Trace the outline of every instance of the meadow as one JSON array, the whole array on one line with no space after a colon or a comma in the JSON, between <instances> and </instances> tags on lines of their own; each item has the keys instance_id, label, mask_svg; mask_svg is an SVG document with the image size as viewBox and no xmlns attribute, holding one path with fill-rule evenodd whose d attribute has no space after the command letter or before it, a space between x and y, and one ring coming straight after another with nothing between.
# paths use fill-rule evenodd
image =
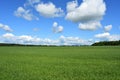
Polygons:
<instances>
[{"instance_id":1,"label":"meadow","mask_svg":"<svg viewBox=\"0 0 120 80\"><path fill-rule=\"evenodd\" d=\"M96 47L87 46L85 47L38 47L12 46L0 46L0 80L120 80L120 46L116 46L110 47L111 46L104 47L106 46Z\"/></svg>"}]
</instances>

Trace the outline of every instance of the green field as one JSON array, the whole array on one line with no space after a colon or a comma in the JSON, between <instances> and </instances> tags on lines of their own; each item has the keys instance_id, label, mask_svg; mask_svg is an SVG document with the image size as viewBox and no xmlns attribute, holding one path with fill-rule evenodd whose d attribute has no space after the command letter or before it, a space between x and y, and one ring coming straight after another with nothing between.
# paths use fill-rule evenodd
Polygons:
<instances>
[{"instance_id":1,"label":"green field","mask_svg":"<svg viewBox=\"0 0 120 80\"><path fill-rule=\"evenodd\" d=\"M120 80L120 47L27 47L19 46L15 47L0 47L0 80Z\"/></svg>"}]
</instances>

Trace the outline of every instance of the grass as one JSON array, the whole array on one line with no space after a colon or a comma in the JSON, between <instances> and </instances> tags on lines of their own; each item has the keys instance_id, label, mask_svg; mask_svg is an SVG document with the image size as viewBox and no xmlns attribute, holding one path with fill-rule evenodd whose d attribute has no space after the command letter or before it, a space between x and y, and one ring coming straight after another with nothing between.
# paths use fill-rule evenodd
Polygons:
<instances>
[{"instance_id":1,"label":"grass","mask_svg":"<svg viewBox=\"0 0 120 80\"><path fill-rule=\"evenodd\" d=\"M120 80L120 47L0 47L0 80Z\"/></svg>"}]
</instances>

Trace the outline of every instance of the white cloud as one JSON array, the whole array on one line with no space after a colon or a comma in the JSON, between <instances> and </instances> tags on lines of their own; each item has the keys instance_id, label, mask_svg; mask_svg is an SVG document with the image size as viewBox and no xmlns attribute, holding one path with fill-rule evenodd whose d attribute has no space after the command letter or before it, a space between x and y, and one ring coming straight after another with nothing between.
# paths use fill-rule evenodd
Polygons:
<instances>
[{"instance_id":1,"label":"white cloud","mask_svg":"<svg viewBox=\"0 0 120 80\"><path fill-rule=\"evenodd\" d=\"M105 31L105 32L109 32L112 28L112 25L109 25L104 27Z\"/></svg>"},{"instance_id":2,"label":"white cloud","mask_svg":"<svg viewBox=\"0 0 120 80\"><path fill-rule=\"evenodd\" d=\"M58 25L57 21L56 23L55 21L53 24L53 27L57 27Z\"/></svg>"},{"instance_id":3,"label":"white cloud","mask_svg":"<svg viewBox=\"0 0 120 80\"><path fill-rule=\"evenodd\" d=\"M7 25L1 24L0 22L0 28L8 32L12 32L13 30Z\"/></svg>"},{"instance_id":4,"label":"white cloud","mask_svg":"<svg viewBox=\"0 0 120 80\"><path fill-rule=\"evenodd\" d=\"M30 36L26 35L21 35L23 36L19 36L20 41L21 40L28 41L30 41L34 39Z\"/></svg>"},{"instance_id":5,"label":"white cloud","mask_svg":"<svg viewBox=\"0 0 120 80\"><path fill-rule=\"evenodd\" d=\"M0 36L0 38L2 41L0 42L11 43L23 44L27 44L42 45L89 45L93 43L92 41L80 39L79 37L70 37L60 36L58 39L54 40L46 38L44 39L32 36L28 35L15 36L14 34L10 33L5 33L7 34L3 34L1 38Z\"/></svg>"},{"instance_id":6,"label":"white cloud","mask_svg":"<svg viewBox=\"0 0 120 80\"><path fill-rule=\"evenodd\" d=\"M56 22L53 23L52 31L55 33L57 33L57 31L58 23Z\"/></svg>"},{"instance_id":7,"label":"white cloud","mask_svg":"<svg viewBox=\"0 0 120 80\"><path fill-rule=\"evenodd\" d=\"M75 10L78 6L78 4L77 0L70 2L67 3L67 7L65 8L67 8L67 12L71 12Z\"/></svg>"},{"instance_id":8,"label":"white cloud","mask_svg":"<svg viewBox=\"0 0 120 80\"><path fill-rule=\"evenodd\" d=\"M18 7L18 9L14 12L15 16L23 18L30 21L33 20L39 20L39 18L38 18L32 14L30 10L27 10L22 7Z\"/></svg>"},{"instance_id":9,"label":"white cloud","mask_svg":"<svg viewBox=\"0 0 120 80\"><path fill-rule=\"evenodd\" d=\"M116 35L118 34L111 35L110 33L106 32L104 33L103 33L95 35L95 37L101 40L106 41L115 41L120 40L120 35Z\"/></svg>"},{"instance_id":10,"label":"white cloud","mask_svg":"<svg viewBox=\"0 0 120 80\"><path fill-rule=\"evenodd\" d=\"M7 34L3 34L1 38L1 42L10 43L16 43L16 36L14 34L10 33L5 33Z\"/></svg>"},{"instance_id":11,"label":"white cloud","mask_svg":"<svg viewBox=\"0 0 120 80\"><path fill-rule=\"evenodd\" d=\"M61 45L89 45L93 43L89 42L89 40L85 40L81 39L78 37L70 37L60 36L59 40Z\"/></svg>"},{"instance_id":12,"label":"white cloud","mask_svg":"<svg viewBox=\"0 0 120 80\"><path fill-rule=\"evenodd\" d=\"M58 26L58 33L62 32L64 28L62 27L64 26Z\"/></svg>"},{"instance_id":13,"label":"white cloud","mask_svg":"<svg viewBox=\"0 0 120 80\"><path fill-rule=\"evenodd\" d=\"M104 33L103 33L95 35L96 38L108 38L110 35L110 33L106 32Z\"/></svg>"},{"instance_id":14,"label":"white cloud","mask_svg":"<svg viewBox=\"0 0 120 80\"><path fill-rule=\"evenodd\" d=\"M42 15L46 17L59 17L63 16L64 13L62 9L60 8L56 8L56 6L52 3L47 3L43 4L45 3L41 3L35 6L36 10L37 11Z\"/></svg>"},{"instance_id":15,"label":"white cloud","mask_svg":"<svg viewBox=\"0 0 120 80\"><path fill-rule=\"evenodd\" d=\"M59 26L57 22L54 22L53 25L52 29L54 33L61 33L63 30L64 29L63 26Z\"/></svg>"},{"instance_id":16,"label":"white cloud","mask_svg":"<svg viewBox=\"0 0 120 80\"><path fill-rule=\"evenodd\" d=\"M85 27L84 30L87 29L85 30L89 30L92 29L90 30L96 29L100 26L96 25L94 25L93 28L86 27L86 26L91 25L93 25L95 23L100 23L100 21L105 13L106 9L106 6L103 0L83 0L83 2L79 5L78 6L77 0L76 1L68 2L67 5L67 12L66 19L72 21L72 22L76 22L80 23L81 26L82 24L82 28L79 26L82 30L83 28L83 25L87 25L85 26L84 27ZM94 28L95 27L97 28Z\"/></svg>"},{"instance_id":17,"label":"white cloud","mask_svg":"<svg viewBox=\"0 0 120 80\"><path fill-rule=\"evenodd\" d=\"M45 17L51 18L56 17L60 17L64 15L64 11L60 8L58 8L51 2L47 3L43 3L39 0L27 0L26 3L23 4L23 7L18 7L16 11L14 12L15 16L23 18L30 21L33 20L38 20L40 19L36 16L34 16L36 15L32 13L32 11L36 11L37 12L41 15Z\"/></svg>"},{"instance_id":18,"label":"white cloud","mask_svg":"<svg viewBox=\"0 0 120 80\"><path fill-rule=\"evenodd\" d=\"M41 1L39 0L28 0L28 3L32 5L36 3L39 3Z\"/></svg>"},{"instance_id":19,"label":"white cloud","mask_svg":"<svg viewBox=\"0 0 120 80\"><path fill-rule=\"evenodd\" d=\"M112 35L110 36L109 36L108 40L111 41L116 41L120 40L120 35Z\"/></svg>"},{"instance_id":20,"label":"white cloud","mask_svg":"<svg viewBox=\"0 0 120 80\"><path fill-rule=\"evenodd\" d=\"M40 40L40 38L33 37L29 35L23 35L21 36L17 36L16 41L17 43L22 44L36 44L34 45L39 44Z\"/></svg>"},{"instance_id":21,"label":"white cloud","mask_svg":"<svg viewBox=\"0 0 120 80\"><path fill-rule=\"evenodd\" d=\"M29 7L33 7L37 4L40 3L40 0L27 0L25 4L24 2L24 7L27 7L25 8Z\"/></svg>"},{"instance_id":22,"label":"white cloud","mask_svg":"<svg viewBox=\"0 0 120 80\"><path fill-rule=\"evenodd\" d=\"M101 26L100 22L94 22L90 23L92 22L88 22L86 23L80 23L79 25L79 29L84 30L96 30L96 29L101 27Z\"/></svg>"},{"instance_id":23,"label":"white cloud","mask_svg":"<svg viewBox=\"0 0 120 80\"><path fill-rule=\"evenodd\" d=\"M2 42L12 43L25 44L38 44L40 42L40 38L38 38L27 35L15 36L15 35L11 33L7 33L2 35L2 39L3 41Z\"/></svg>"},{"instance_id":24,"label":"white cloud","mask_svg":"<svg viewBox=\"0 0 120 80\"><path fill-rule=\"evenodd\" d=\"M71 2L71 4L70 3L70 1L67 5L67 9L69 9L69 5L70 7L71 8L70 4L71 5L76 5L72 11L70 10L67 10L68 12L66 16L66 19L70 20L74 22L86 22L87 21L88 22L92 20L95 21L93 20L97 21L95 20L101 20L102 17L105 13L106 7L105 6L105 2L104 4L103 0L83 0L83 1L80 6L78 6L76 1L74 2L75 1Z\"/></svg>"},{"instance_id":25,"label":"white cloud","mask_svg":"<svg viewBox=\"0 0 120 80\"><path fill-rule=\"evenodd\" d=\"M14 37L15 36L11 33L7 33L3 35L3 37L9 39Z\"/></svg>"},{"instance_id":26,"label":"white cloud","mask_svg":"<svg viewBox=\"0 0 120 80\"><path fill-rule=\"evenodd\" d=\"M112 29L112 25L108 25L104 27L104 31L106 31L104 33L96 34L94 37L99 39L103 41L115 41L120 40L120 35L118 34L111 34L108 32Z\"/></svg>"}]
</instances>

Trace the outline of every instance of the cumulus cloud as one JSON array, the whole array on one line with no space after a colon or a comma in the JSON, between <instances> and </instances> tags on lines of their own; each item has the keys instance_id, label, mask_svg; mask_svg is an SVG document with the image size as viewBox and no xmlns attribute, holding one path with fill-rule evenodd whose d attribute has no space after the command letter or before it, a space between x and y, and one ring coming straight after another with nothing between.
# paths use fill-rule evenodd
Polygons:
<instances>
[{"instance_id":1,"label":"cumulus cloud","mask_svg":"<svg viewBox=\"0 0 120 80\"><path fill-rule=\"evenodd\" d=\"M86 23L80 23L79 25L79 29L84 30L96 30L96 29L101 27L101 26L100 22L94 22L90 23L92 22L88 22ZM96 28L96 26L97 26L97 27Z\"/></svg>"},{"instance_id":2,"label":"cumulus cloud","mask_svg":"<svg viewBox=\"0 0 120 80\"><path fill-rule=\"evenodd\" d=\"M31 41L33 38L31 36L25 35L23 35L18 37L20 38L18 39L26 41Z\"/></svg>"},{"instance_id":3,"label":"cumulus cloud","mask_svg":"<svg viewBox=\"0 0 120 80\"><path fill-rule=\"evenodd\" d=\"M14 12L15 16L23 18L30 21L33 20L38 20L40 19L36 16L35 15L37 14L33 14L33 12L32 11L38 12L36 13L38 14L39 12L40 15L48 18L59 17L63 16L64 15L64 11L60 8L58 8L54 5L56 4L51 3L53 2L45 3L41 2L41 0L27 0L23 5L23 6L16 8L18 9Z\"/></svg>"},{"instance_id":4,"label":"cumulus cloud","mask_svg":"<svg viewBox=\"0 0 120 80\"><path fill-rule=\"evenodd\" d=\"M51 3L44 3L46 4L42 3L41 3L35 6L36 12L37 10L40 14L41 15L47 17L58 17L63 16L64 13L62 9L60 8L56 8L56 7L53 3L49 2Z\"/></svg>"},{"instance_id":5,"label":"cumulus cloud","mask_svg":"<svg viewBox=\"0 0 120 80\"><path fill-rule=\"evenodd\" d=\"M68 12L66 16L66 19L70 20L74 22L86 22L87 21L88 22L92 20L94 21L99 20L101 20L102 17L105 13L106 7L105 6L105 2L104 4L103 0L83 0L83 1L80 6L78 6L77 1L69 2L67 5L67 7L68 11L67 9ZM73 6L74 5L73 9L71 11L71 4Z\"/></svg>"},{"instance_id":6,"label":"cumulus cloud","mask_svg":"<svg viewBox=\"0 0 120 80\"><path fill-rule=\"evenodd\" d=\"M40 2L40 0L27 0L27 3L24 4L24 6L30 6L28 5L33 6L35 5L33 4L36 4Z\"/></svg>"},{"instance_id":7,"label":"cumulus cloud","mask_svg":"<svg viewBox=\"0 0 120 80\"><path fill-rule=\"evenodd\" d=\"M10 43L16 43L16 38L14 34L10 33L5 33L7 34L3 34L1 38L1 42Z\"/></svg>"},{"instance_id":8,"label":"cumulus cloud","mask_svg":"<svg viewBox=\"0 0 120 80\"><path fill-rule=\"evenodd\" d=\"M67 12L71 12L75 10L78 6L78 4L77 0L70 2L67 3L67 7L65 8L67 8Z\"/></svg>"},{"instance_id":9,"label":"cumulus cloud","mask_svg":"<svg viewBox=\"0 0 120 80\"><path fill-rule=\"evenodd\" d=\"M20 44L38 44L39 41L40 43L40 38L33 37L29 35L24 35L20 36L17 36L16 42L17 41L19 41Z\"/></svg>"},{"instance_id":10,"label":"cumulus cloud","mask_svg":"<svg viewBox=\"0 0 120 80\"><path fill-rule=\"evenodd\" d=\"M104 33L98 34L95 35L95 37L101 40L106 41L115 41L120 40L120 35L115 34L113 35L109 34L111 33L105 32Z\"/></svg>"},{"instance_id":11,"label":"cumulus cloud","mask_svg":"<svg viewBox=\"0 0 120 80\"><path fill-rule=\"evenodd\" d=\"M23 35L17 36L11 33L5 33L7 34L3 34L1 38L0 36L0 38L2 41L0 42L10 43L25 44L41 45L91 45L93 42L92 41L80 39L79 37L70 37L60 36L58 39L54 40L46 38L44 39L41 38L28 35Z\"/></svg>"},{"instance_id":12,"label":"cumulus cloud","mask_svg":"<svg viewBox=\"0 0 120 80\"><path fill-rule=\"evenodd\" d=\"M3 35L3 37L9 39L14 37L15 36L11 33L7 33Z\"/></svg>"},{"instance_id":13,"label":"cumulus cloud","mask_svg":"<svg viewBox=\"0 0 120 80\"><path fill-rule=\"evenodd\" d=\"M57 27L58 25L57 21L56 23L55 21L53 24L53 27Z\"/></svg>"},{"instance_id":14,"label":"cumulus cloud","mask_svg":"<svg viewBox=\"0 0 120 80\"><path fill-rule=\"evenodd\" d=\"M1 24L0 22L0 29L2 29L8 32L12 32L13 30L7 25Z\"/></svg>"},{"instance_id":15,"label":"cumulus cloud","mask_svg":"<svg viewBox=\"0 0 120 80\"><path fill-rule=\"evenodd\" d=\"M110 33L106 32L105 33L97 34L94 36L97 38L108 38L110 35Z\"/></svg>"},{"instance_id":16,"label":"cumulus cloud","mask_svg":"<svg viewBox=\"0 0 120 80\"><path fill-rule=\"evenodd\" d=\"M18 7L18 9L14 12L15 16L23 18L30 21L33 20L39 20L39 18L33 15L30 10L27 10L22 7Z\"/></svg>"},{"instance_id":17,"label":"cumulus cloud","mask_svg":"<svg viewBox=\"0 0 120 80\"><path fill-rule=\"evenodd\" d=\"M112 29L112 25L108 25L104 27L104 31L106 31L104 33L96 34L94 37L99 39L103 41L115 41L120 40L120 35L118 34L111 34L108 32Z\"/></svg>"},{"instance_id":18,"label":"cumulus cloud","mask_svg":"<svg viewBox=\"0 0 120 80\"><path fill-rule=\"evenodd\" d=\"M63 29L63 26L58 26L58 31L59 33L63 31L64 27Z\"/></svg>"},{"instance_id":19,"label":"cumulus cloud","mask_svg":"<svg viewBox=\"0 0 120 80\"><path fill-rule=\"evenodd\" d=\"M104 27L105 31L105 32L109 32L112 28L112 25L109 25Z\"/></svg>"},{"instance_id":20,"label":"cumulus cloud","mask_svg":"<svg viewBox=\"0 0 120 80\"><path fill-rule=\"evenodd\" d=\"M116 41L120 40L120 35L113 35L109 36L109 41Z\"/></svg>"},{"instance_id":21,"label":"cumulus cloud","mask_svg":"<svg viewBox=\"0 0 120 80\"><path fill-rule=\"evenodd\" d=\"M76 22L80 23L79 26L80 29L87 30L91 30L95 29L94 30L100 27L101 23L100 25L100 22L102 18L105 13L106 9L106 6L103 0L83 0L83 1L79 6L77 0L70 2L67 3L67 7L65 8L67 8L67 12L66 19L72 21L72 22ZM93 25L93 28L89 28L88 24L89 25ZM94 23L98 23L96 24ZM98 24L99 23L99 26ZM83 28L84 27L86 28Z\"/></svg>"},{"instance_id":22,"label":"cumulus cloud","mask_svg":"<svg viewBox=\"0 0 120 80\"><path fill-rule=\"evenodd\" d=\"M33 37L28 35L25 35L17 36L11 33L7 33L2 35L2 39L3 41L2 42L12 43L23 44L38 44L39 41L40 43L40 38Z\"/></svg>"},{"instance_id":23,"label":"cumulus cloud","mask_svg":"<svg viewBox=\"0 0 120 80\"><path fill-rule=\"evenodd\" d=\"M59 23L55 22L54 21L52 29L54 33L58 33L62 32L64 28L62 28L64 27L57 24Z\"/></svg>"},{"instance_id":24,"label":"cumulus cloud","mask_svg":"<svg viewBox=\"0 0 120 80\"><path fill-rule=\"evenodd\" d=\"M70 37L60 36L59 40L61 45L91 45L93 42L92 41L80 39L79 37Z\"/></svg>"}]
</instances>

